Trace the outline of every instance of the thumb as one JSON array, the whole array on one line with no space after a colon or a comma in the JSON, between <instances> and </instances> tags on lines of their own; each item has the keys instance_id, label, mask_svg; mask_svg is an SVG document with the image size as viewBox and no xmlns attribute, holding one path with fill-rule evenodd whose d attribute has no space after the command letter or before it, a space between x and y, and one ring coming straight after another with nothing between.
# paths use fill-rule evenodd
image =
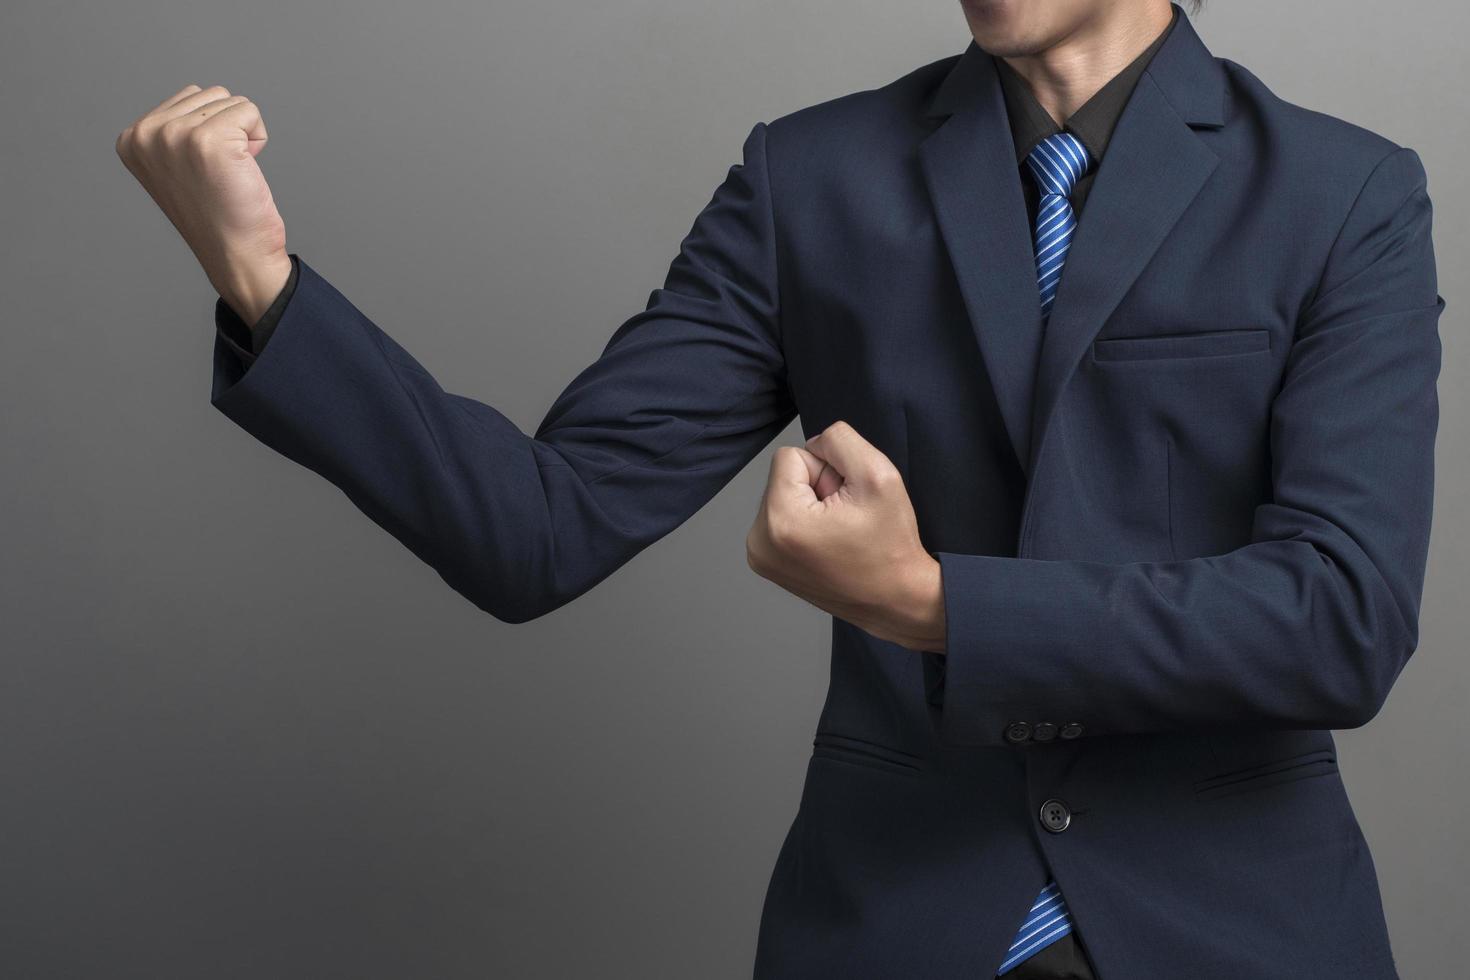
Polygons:
<instances>
[{"instance_id":1,"label":"thumb","mask_svg":"<svg viewBox=\"0 0 1470 980\"><path fill-rule=\"evenodd\" d=\"M766 495L767 499L783 502L813 503L817 501L816 487L825 464L813 454L804 449L794 446L782 446L777 449L772 457Z\"/></svg>"},{"instance_id":2,"label":"thumb","mask_svg":"<svg viewBox=\"0 0 1470 980\"><path fill-rule=\"evenodd\" d=\"M876 485L892 466L886 456L862 436L846 421L839 420L807 442L808 450L834 468L840 475L845 483L854 487L870 487Z\"/></svg>"}]
</instances>

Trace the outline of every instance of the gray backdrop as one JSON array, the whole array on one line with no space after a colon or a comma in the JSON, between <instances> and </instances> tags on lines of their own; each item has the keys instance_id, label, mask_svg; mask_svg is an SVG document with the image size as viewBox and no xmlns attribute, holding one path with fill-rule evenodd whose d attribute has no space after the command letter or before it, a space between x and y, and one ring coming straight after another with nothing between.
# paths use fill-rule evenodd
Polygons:
<instances>
[{"instance_id":1,"label":"gray backdrop","mask_svg":"<svg viewBox=\"0 0 1470 980\"><path fill-rule=\"evenodd\" d=\"M749 977L765 881L795 807L826 680L829 619L748 572L742 546L770 461L763 455L698 515L578 601L530 625L504 625L472 607L326 482L256 443L208 405L213 292L184 244L114 154L113 139L130 120L184 85L221 83L261 104L272 139L261 159L297 251L456 392L487 400L528 430L621 321L641 308L754 122L887 80L962 49L970 38L956 0L629 0L625 2L41 2L7 0L0 16L0 301L2 533L0 576L0 974L7 978ZM1339 736L1345 780L1376 859L1404 978L1451 974L1470 896L1465 827L1470 534L1466 494L1467 149L1465 7L1455 2L1213 0L1194 22L1215 53L1246 65L1283 97L1371 127L1422 154L1435 207L1445 346L1436 526L1418 651L1374 724Z\"/></svg>"}]
</instances>

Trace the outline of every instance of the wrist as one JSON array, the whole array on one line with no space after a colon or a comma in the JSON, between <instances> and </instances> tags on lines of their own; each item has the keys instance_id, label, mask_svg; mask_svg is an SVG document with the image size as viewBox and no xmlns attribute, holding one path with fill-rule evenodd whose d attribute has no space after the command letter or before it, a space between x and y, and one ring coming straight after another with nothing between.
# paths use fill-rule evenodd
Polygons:
<instances>
[{"instance_id":1,"label":"wrist","mask_svg":"<svg viewBox=\"0 0 1470 980\"><path fill-rule=\"evenodd\" d=\"M289 254L283 249L269 255L226 259L217 278L211 277L220 295L248 327L254 325L270 306L288 281L292 266Z\"/></svg>"},{"instance_id":2,"label":"wrist","mask_svg":"<svg viewBox=\"0 0 1470 980\"><path fill-rule=\"evenodd\" d=\"M946 645L946 625L941 564L926 551L901 573L894 601L889 611L888 633L891 640L908 649L944 653Z\"/></svg>"}]
</instances>

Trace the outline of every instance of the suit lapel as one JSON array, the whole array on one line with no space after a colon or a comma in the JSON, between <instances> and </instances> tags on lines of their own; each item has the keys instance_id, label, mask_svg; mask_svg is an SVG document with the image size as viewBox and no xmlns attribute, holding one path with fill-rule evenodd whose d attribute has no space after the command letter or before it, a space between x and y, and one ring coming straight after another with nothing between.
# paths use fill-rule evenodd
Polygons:
<instances>
[{"instance_id":1,"label":"suit lapel","mask_svg":"<svg viewBox=\"0 0 1470 980\"><path fill-rule=\"evenodd\" d=\"M1033 424L1037 454L1060 393L1094 338L1217 164L1219 159L1181 121L1145 73L1123 113L1093 183L1066 260L1043 341L1037 378Z\"/></svg>"},{"instance_id":2,"label":"suit lapel","mask_svg":"<svg viewBox=\"0 0 1470 980\"><path fill-rule=\"evenodd\" d=\"M1040 349L1041 321L1031 234L1001 87L991 56L972 42L938 89L929 114L949 116L919 144L919 157L938 223L1010 439L1023 468L1027 460L1032 406L1032 385Z\"/></svg>"},{"instance_id":3,"label":"suit lapel","mask_svg":"<svg viewBox=\"0 0 1470 980\"><path fill-rule=\"evenodd\" d=\"M945 245L1013 447L1026 473L1033 473L1057 400L1087 348L1219 162L1193 129L1223 125L1224 73L1180 9L1177 22L1141 77L1111 136L1079 221L1045 331L1041 321L1031 234L1000 82L992 56L972 41L934 93L927 115L947 117L919 144L919 158Z\"/></svg>"}]
</instances>

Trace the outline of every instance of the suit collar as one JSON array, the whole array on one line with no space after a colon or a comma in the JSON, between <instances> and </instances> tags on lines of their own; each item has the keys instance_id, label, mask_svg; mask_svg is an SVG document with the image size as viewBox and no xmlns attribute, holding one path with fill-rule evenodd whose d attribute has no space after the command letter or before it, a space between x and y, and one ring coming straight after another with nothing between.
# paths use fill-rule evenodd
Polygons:
<instances>
[{"instance_id":1,"label":"suit collar","mask_svg":"<svg viewBox=\"0 0 1470 980\"><path fill-rule=\"evenodd\" d=\"M1100 161L1117 120L1139 78L1177 23L1179 14L1176 6L1171 15L1171 21L1137 57L1109 80L1065 120L1065 128L1081 140L1094 161ZM1036 143L1062 129L1037 100L1024 78L1003 59L997 58L995 64L1002 86L1018 164L1023 163Z\"/></svg>"},{"instance_id":2,"label":"suit collar","mask_svg":"<svg viewBox=\"0 0 1470 980\"><path fill-rule=\"evenodd\" d=\"M1224 125L1226 87L1223 70L1198 35L1179 4L1172 4L1174 19L1163 43L1150 60L1145 70L1185 123L1207 127ZM947 116L985 97L982 82L992 57L972 39L930 98L924 114L930 118Z\"/></svg>"},{"instance_id":3,"label":"suit collar","mask_svg":"<svg viewBox=\"0 0 1470 980\"><path fill-rule=\"evenodd\" d=\"M1176 21L1170 35L1154 56L1145 71L1183 122L1191 126L1219 128L1225 121L1227 90L1224 70L1199 37L1188 18L1177 4L1170 4L1174 7Z\"/></svg>"},{"instance_id":4,"label":"suit collar","mask_svg":"<svg viewBox=\"0 0 1470 980\"><path fill-rule=\"evenodd\" d=\"M1019 464L1033 477L1040 446L1061 392L1085 350L1219 161L1192 129L1223 124L1225 89L1223 70L1194 31L1186 15L1175 5L1176 22L1136 85L1110 139L1107 157L1097 170L1045 330L1040 316L1031 233L995 58L971 42L934 93L927 112L945 118L919 145L919 160L962 297Z\"/></svg>"}]
</instances>

